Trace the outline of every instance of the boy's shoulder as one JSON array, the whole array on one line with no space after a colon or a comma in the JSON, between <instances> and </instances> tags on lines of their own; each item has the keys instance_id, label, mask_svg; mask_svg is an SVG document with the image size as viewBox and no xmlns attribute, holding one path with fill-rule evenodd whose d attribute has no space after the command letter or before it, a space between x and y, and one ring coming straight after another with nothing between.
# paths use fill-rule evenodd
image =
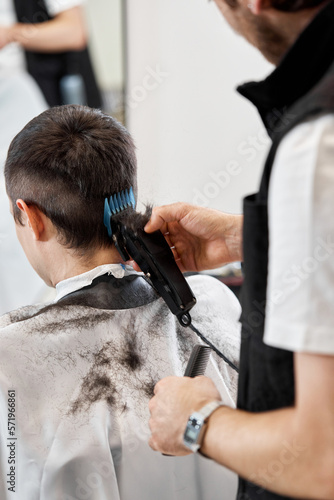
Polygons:
<instances>
[{"instance_id":1,"label":"boy's shoulder","mask_svg":"<svg viewBox=\"0 0 334 500\"><path fill-rule=\"evenodd\" d=\"M34 316L46 305L44 304L40 304L38 305L34 305L21 307L12 311L6 313L0 316L0 330L5 328L11 325L18 323Z\"/></svg>"}]
</instances>

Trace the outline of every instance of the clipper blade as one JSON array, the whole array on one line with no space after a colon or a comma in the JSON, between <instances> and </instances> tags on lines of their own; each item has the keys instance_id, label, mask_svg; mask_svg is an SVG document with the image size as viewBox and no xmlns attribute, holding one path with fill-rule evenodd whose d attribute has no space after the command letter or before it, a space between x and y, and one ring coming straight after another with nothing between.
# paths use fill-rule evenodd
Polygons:
<instances>
[{"instance_id":1,"label":"clipper blade","mask_svg":"<svg viewBox=\"0 0 334 500\"><path fill-rule=\"evenodd\" d=\"M104 224L107 228L109 237L112 237L112 232L110 220L112 216L117 214L121 212L130 207L134 209L136 204L132 186L129 190L124 190L111 196L105 199L104 212Z\"/></svg>"}]
</instances>

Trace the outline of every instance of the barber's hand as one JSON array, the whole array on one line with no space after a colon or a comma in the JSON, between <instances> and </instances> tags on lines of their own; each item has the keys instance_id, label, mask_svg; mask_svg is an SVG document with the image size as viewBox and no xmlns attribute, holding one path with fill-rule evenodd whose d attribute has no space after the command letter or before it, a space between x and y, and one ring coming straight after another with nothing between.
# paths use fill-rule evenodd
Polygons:
<instances>
[{"instance_id":1,"label":"barber's hand","mask_svg":"<svg viewBox=\"0 0 334 500\"><path fill-rule=\"evenodd\" d=\"M6 26L0 26L0 49L4 48L7 45L13 40L11 40L10 31L10 27Z\"/></svg>"},{"instance_id":2,"label":"barber's hand","mask_svg":"<svg viewBox=\"0 0 334 500\"><path fill-rule=\"evenodd\" d=\"M227 263L242 260L242 232L243 216L226 214L216 210L204 208L184 203L175 203L175 204L154 208L151 219L145 227L145 232L152 232L159 229L163 232L173 252L181 271L198 271L217 268Z\"/></svg>"},{"instance_id":3,"label":"barber's hand","mask_svg":"<svg viewBox=\"0 0 334 500\"><path fill-rule=\"evenodd\" d=\"M200 409L206 404L212 401L222 399L212 380L203 376L193 378L185 377L168 377L160 381L155 387L154 396L149 403L149 407L151 414L149 425L152 432L149 444L153 450L166 454L177 456L183 456L191 453L189 449L184 446L183 441L183 435L190 415L195 411Z\"/></svg>"}]
</instances>

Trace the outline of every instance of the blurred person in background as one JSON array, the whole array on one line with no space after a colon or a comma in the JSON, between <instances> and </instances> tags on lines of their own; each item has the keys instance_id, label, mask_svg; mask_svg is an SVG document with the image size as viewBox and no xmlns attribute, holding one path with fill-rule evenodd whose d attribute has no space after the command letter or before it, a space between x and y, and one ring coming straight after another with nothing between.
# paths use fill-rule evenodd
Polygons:
<instances>
[{"instance_id":1,"label":"blurred person in background","mask_svg":"<svg viewBox=\"0 0 334 500\"><path fill-rule=\"evenodd\" d=\"M101 107L101 96L97 86L87 47L87 36L81 0L0 0L0 28L1 68L6 57L6 64L11 70L26 66L27 70L34 78L40 87L49 106L64 104L70 99L66 93L66 77L77 76L77 92L82 103L97 108Z\"/></svg>"}]
</instances>

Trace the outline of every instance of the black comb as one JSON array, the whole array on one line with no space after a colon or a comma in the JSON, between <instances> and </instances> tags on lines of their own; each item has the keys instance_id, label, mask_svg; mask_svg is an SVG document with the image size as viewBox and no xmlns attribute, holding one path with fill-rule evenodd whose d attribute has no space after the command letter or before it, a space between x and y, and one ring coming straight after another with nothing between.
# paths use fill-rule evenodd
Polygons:
<instances>
[{"instance_id":1,"label":"black comb","mask_svg":"<svg viewBox=\"0 0 334 500\"><path fill-rule=\"evenodd\" d=\"M204 375L209 359L211 351L211 347L198 344L193 349L188 362L185 372L184 376L193 378L197 376ZM172 456L174 455L163 454L163 456Z\"/></svg>"},{"instance_id":2,"label":"black comb","mask_svg":"<svg viewBox=\"0 0 334 500\"><path fill-rule=\"evenodd\" d=\"M193 349L186 368L184 376L193 378L197 376L204 375L209 359L211 351L211 347L198 344Z\"/></svg>"}]
</instances>

